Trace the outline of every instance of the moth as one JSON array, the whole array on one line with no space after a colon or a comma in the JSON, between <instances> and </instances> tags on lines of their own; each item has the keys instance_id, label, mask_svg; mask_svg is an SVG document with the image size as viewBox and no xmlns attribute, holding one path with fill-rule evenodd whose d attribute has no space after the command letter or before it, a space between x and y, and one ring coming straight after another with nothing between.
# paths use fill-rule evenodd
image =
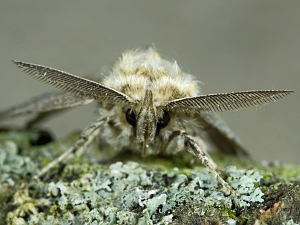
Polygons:
<instances>
[{"instance_id":1,"label":"moth","mask_svg":"<svg viewBox=\"0 0 300 225\"><path fill-rule=\"evenodd\" d=\"M235 111L263 105L279 100L289 95L294 91L284 90L270 90L248 91L202 95L200 91L200 82L195 80L193 76L182 71L176 61L172 62L165 59L152 47L125 52L108 72L104 76L102 81L98 82L76 76L59 70L44 66L15 60L12 62L31 76L58 88L64 92L39 96L25 103L0 112L0 118L12 117L27 114L37 114L37 120L47 113L57 110L88 104L94 101L99 102L100 113L99 118L90 126L85 129L72 147L58 158L54 160L36 174L35 178L39 178L56 165L79 153L79 149L85 149L96 136L101 135L106 142L118 150L131 149L140 152L142 156L157 154L175 154L180 151L186 150L197 158L209 169L212 175L229 191L236 196L240 196L233 188L220 177L216 170L217 166L207 152L209 148L236 155L247 155L239 140L223 121L215 113Z\"/></svg>"}]
</instances>

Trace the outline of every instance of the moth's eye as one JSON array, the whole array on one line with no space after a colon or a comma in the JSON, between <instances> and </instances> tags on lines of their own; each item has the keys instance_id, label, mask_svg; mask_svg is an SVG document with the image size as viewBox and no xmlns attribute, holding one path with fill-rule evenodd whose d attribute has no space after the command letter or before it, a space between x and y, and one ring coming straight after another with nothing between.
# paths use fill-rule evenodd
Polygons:
<instances>
[{"instance_id":1,"label":"moth's eye","mask_svg":"<svg viewBox=\"0 0 300 225\"><path fill-rule=\"evenodd\" d=\"M164 111L163 112L163 116L160 118L159 119L157 123L157 129L160 129L166 127L168 123L170 120L170 118L168 112Z\"/></svg>"},{"instance_id":2,"label":"moth's eye","mask_svg":"<svg viewBox=\"0 0 300 225\"><path fill-rule=\"evenodd\" d=\"M126 112L126 120L130 125L135 126L136 124L136 116L134 112L132 111L134 110L128 109Z\"/></svg>"}]
</instances>

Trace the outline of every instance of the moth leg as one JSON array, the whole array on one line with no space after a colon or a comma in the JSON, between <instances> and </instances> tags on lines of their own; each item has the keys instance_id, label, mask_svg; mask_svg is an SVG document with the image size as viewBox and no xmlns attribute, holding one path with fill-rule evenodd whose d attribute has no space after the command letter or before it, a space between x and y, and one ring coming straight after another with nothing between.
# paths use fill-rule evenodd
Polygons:
<instances>
[{"instance_id":1,"label":"moth leg","mask_svg":"<svg viewBox=\"0 0 300 225\"><path fill-rule=\"evenodd\" d=\"M185 142L185 144L188 148L187 149L190 153L200 159L203 165L207 167L218 182L230 192L236 196L237 197L241 196L227 183L227 182L222 179L216 170L216 165L208 154L202 149L200 147L196 142L194 138L186 133L185 131L176 131L173 133L175 138L176 137L183 137Z\"/></svg>"},{"instance_id":2,"label":"moth leg","mask_svg":"<svg viewBox=\"0 0 300 225\"><path fill-rule=\"evenodd\" d=\"M34 177L34 179L38 179L52 168L61 163L65 162L73 157L83 153L83 151L78 152L78 150L82 149L86 149L88 145L92 142L95 137L99 132L99 128L105 123L108 122L109 119L110 118L106 117L96 121L90 126L83 131L78 139L72 147L70 148L56 159L51 162L46 166L39 171Z\"/></svg>"}]
</instances>

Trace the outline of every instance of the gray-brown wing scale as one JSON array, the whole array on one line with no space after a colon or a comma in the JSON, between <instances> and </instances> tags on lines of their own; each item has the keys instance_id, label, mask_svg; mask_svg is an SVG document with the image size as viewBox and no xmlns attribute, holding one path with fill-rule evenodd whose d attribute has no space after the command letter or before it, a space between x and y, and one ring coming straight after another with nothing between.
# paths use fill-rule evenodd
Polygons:
<instances>
[{"instance_id":1,"label":"gray-brown wing scale","mask_svg":"<svg viewBox=\"0 0 300 225\"><path fill-rule=\"evenodd\" d=\"M53 93L48 93L32 98L27 101L4 110L0 111L0 121L5 119L14 117L30 115L31 119L26 123L26 127L30 127L39 122L52 116L58 112L69 108L88 104L94 101L94 99L87 99L76 97L68 93L55 92Z\"/></svg>"},{"instance_id":2,"label":"gray-brown wing scale","mask_svg":"<svg viewBox=\"0 0 300 225\"><path fill-rule=\"evenodd\" d=\"M219 115L215 114L204 113L200 113L199 115L201 122L201 124L205 133L206 142L208 142L208 144L212 144L216 150L217 150L224 153L229 154L241 156L249 156L249 155L239 139L236 135L220 117Z\"/></svg>"},{"instance_id":3,"label":"gray-brown wing scale","mask_svg":"<svg viewBox=\"0 0 300 225\"><path fill-rule=\"evenodd\" d=\"M85 105L90 103L94 101L94 99L89 99L79 98L72 95L68 93L60 93L48 93L32 98L29 100L20 104L14 106L10 108L0 111L0 119L20 116L25 115L29 115L48 112L78 106Z\"/></svg>"}]
</instances>

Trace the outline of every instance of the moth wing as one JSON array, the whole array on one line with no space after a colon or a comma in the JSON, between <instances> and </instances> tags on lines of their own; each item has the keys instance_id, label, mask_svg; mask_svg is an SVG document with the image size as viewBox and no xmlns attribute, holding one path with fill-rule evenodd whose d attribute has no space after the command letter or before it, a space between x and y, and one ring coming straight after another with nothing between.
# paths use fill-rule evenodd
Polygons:
<instances>
[{"instance_id":1,"label":"moth wing","mask_svg":"<svg viewBox=\"0 0 300 225\"><path fill-rule=\"evenodd\" d=\"M56 112L69 108L88 104L94 101L94 99L83 98L77 97L68 93L56 92L52 93L46 93L32 98L27 101L4 110L0 111L0 120L16 117L30 115L34 118L26 125L30 126L39 121L54 114Z\"/></svg>"},{"instance_id":2,"label":"moth wing","mask_svg":"<svg viewBox=\"0 0 300 225\"><path fill-rule=\"evenodd\" d=\"M241 156L249 156L249 155L239 139L236 135L221 118L220 115L201 112L198 116L200 120L206 135L206 142L219 152L223 152L223 153Z\"/></svg>"}]
</instances>

